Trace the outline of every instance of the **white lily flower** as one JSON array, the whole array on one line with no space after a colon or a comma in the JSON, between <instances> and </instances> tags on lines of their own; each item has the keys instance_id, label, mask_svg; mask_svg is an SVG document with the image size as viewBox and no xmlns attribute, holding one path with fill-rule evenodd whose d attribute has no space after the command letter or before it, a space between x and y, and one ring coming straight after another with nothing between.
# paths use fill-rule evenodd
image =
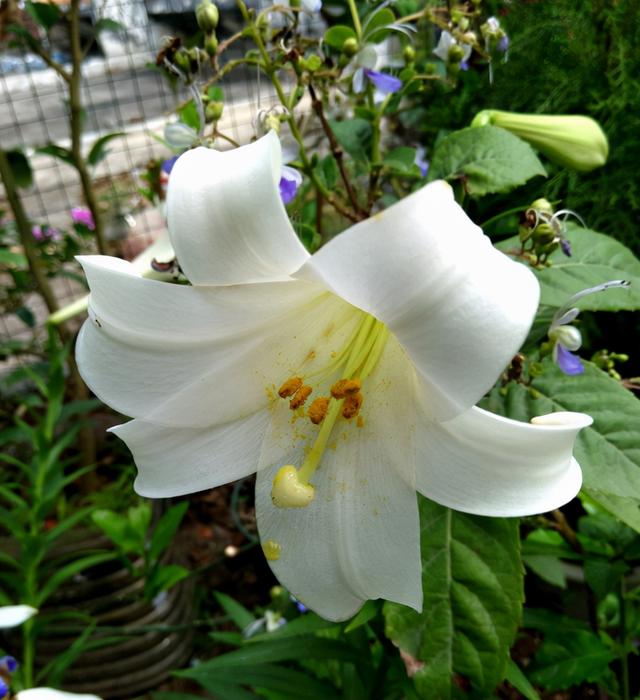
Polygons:
<instances>
[{"instance_id":1,"label":"white lily flower","mask_svg":"<svg viewBox=\"0 0 640 700\"><path fill-rule=\"evenodd\" d=\"M8 629L18 626L22 624L32 617L38 612L36 608L28 605L12 605L8 606L0 606L0 629Z\"/></svg>"},{"instance_id":2,"label":"white lily flower","mask_svg":"<svg viewBox=\"0 0 640 700\"><path fill-rule=\"evenodd\" d=\"M571 453L577 432L592 421L583 414L553 414L529 425L494 415L473 406L493 384L523 342L538 305L539 287L531 271L497 251L457 204L447 183L434 182L333 239L312 257L300 244L280 198L281 153L277 136L272 132L256 142L226 153L198 148L182 156L173 170L168 193L169 233L182 269L193 286L173 285L142 278L131 264L108 256L81 257L91 290L88 318L77 341L77 361L84 379L103 401L135 419L112 430L130 446L139 470L135 490L148 497L170 497L214 487L257 472L256 508L263 549L276 575L298 600L330 620L348 619L369 598L386 598L420 609L422 601L417 491L446 506L483 515L512 516L548 511L573 498L581 484L581 471Z\"/></svg>"},{"instance_id":3,"label":"white lily flower","mask_svg":"<svg viewBox=\"0 0 640 700\"><path fill-rule=\"evenodd\" d=\"M92 694L80 694L42 687L23 690L14 695L14 700L101 700L101 698Z\"/></svg>"}]
</instances>

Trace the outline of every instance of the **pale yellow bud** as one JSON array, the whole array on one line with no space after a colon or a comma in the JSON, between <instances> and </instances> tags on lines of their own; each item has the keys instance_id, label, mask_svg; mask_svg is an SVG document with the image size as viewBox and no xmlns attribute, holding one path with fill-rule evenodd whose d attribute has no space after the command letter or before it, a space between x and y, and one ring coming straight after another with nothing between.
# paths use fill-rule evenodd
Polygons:
<instances>
[{"instance_id":1,"label":"pale yellow bud","mask_svg":"<svg viewBox=\"0 0 640 700\"><path fill-rule=\"evenodd\" d=\"M490 124L510 131L533 145L551 160L566 167L584 172L603 166L607 160L609 150L607 138L599 124L592 118L580 115L553 115L523 114L492 110L484 110L476 115L470 126L478 127Z\"/></svg>"}]
</instances>

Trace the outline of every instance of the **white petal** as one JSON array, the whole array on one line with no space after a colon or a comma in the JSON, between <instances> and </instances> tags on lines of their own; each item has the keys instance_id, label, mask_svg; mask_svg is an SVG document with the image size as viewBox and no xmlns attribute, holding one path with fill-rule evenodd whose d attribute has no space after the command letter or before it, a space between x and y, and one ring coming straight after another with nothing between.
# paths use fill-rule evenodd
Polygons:
<instances>
[{"instance_id":1,"label":"white petal","mask_svg":"<svg viewBox=\"0 0 640 700\"><path fill-rule=\"evenodd\" d=\"M475 407L455 419L440 424L426 422L419 434L416 477L418 490L429 498L454 509L475 514L505 517L529 515L548 511L561 506L577 494L581 485L581 469L572 454L575 439L580 429L591 424L592 418L582 413L557 413L533 419L532 423L524 423L501 417Z\"/></svg>"},{"instance_id":2,"label":"white petal","mask_svg":"<svg viewBox=\"0 0 640 700\"><path fill-rule=\"evenodd\" d=\"M22 624L33 616L38 613L37 609L27 605L14 605L10 606L0 606L0 629L6 629L18 626Z\"/></svg>"},{"instance_id":3,"label":"white petal","mask_svg":"<svg viewBox=\"0 0 640 700\"><path fill-rule=\"evenodd\" d=\"M110 430L123 440L132 452L138 471L135 487L136 492L145 497L156 498L174 497L215 487L244 477L256 471L260 455L260 450L270 418L269 412L264 409L235 422L204 428L166 428L135 420L115 427Z\"/></svg>"},{"instance_id":4,"label":"white petal","mask_svg":"<svg viewBox=\"0 0 640 700\"><path fill-rule=\"evenodd\" d=\"M80 694L52 689L53 688L40 687L38 688L32 688L21 691L14 695L14 700L101 700L98 696L90 694Z\"/></svg>"},{"instance_id":5,"label":"white petal","mask_svg":"<svg viewBox=\"0 0 640 700\"><path fill-rule=\"evenodd\" d=\"M412 472L414 461L412 427L405 413L392 408L403 404L404 372L411 365L396 362L400 348L391 340L378 369L364 385L363 425L359 427L355 420L336 423L320 466L311 479L316 491L314 500L304 508L277 508L271 501L272 481L278 468L289 462L298 466L318 429L307 421L296 421L294 430L285 409L276 415L263 449L262 463L269 466L259 471L256 488L256 511L262 541L273 540L281 546L279 559L269 562L279 580L303 603L327 619L342 620L354 614L366 599L385 598L421 610L422 600L418 511L415 490L401 472ZM277 455L281 461L272 463Z\"/></svg>"},{"instance_id":6,"label":"white petal","mask_svg":"<svg viewBox=\"0 0 640 700\"><path fill-rule=\"evenodd\" d=\"M86 382L101 400L126 415L159 425L196 428L228 422L246 416L267 405L282 382L300 372L330 362L330 353L339 351L357 316L353 308L335 296L302 283L308 287L293 299L298 304L276 317L268 307L268 285L209 289L190 288L195 292L221 293L212 308L220 310L221 323L202 327L199 338L197 328L192 335L181 325L178 308L153 334L153 323L143 326L145 332L137 332L130 322L121 322L117 307L113 305L95 321L93 314L83 327L78 337L76 353L79 369ZM259 288L263 288L264 300L255 302L256 309L264 311L260 322L254 318L251 298L246 294L252 291L259 297ZM253 328L242 328L244 311L255 324ZM152 307L148 318L161 323L160 313L154 315ZM236 294L247 302L246 309L235 301ZM227 322L232 330L235 322L237 330L225 333ZM172 319L176 319L177 332L170 327ZM122 304L122 315L132 310ZM157 283L178 292L183 289ZM189 315L188 309L185 313L185 326Z\"/></svg>"},{"instance_id":7,"label":"white petal","mask_svg":"<svg viewBox=\"0 0 640 700\"><path fill-rule=\"evenodd\" d=\"M442 31L437 46L433 51L434 56L435 55L445 62L448 62L449 52L452 46L456 44L456 41L450 33L446 31Z\"/></svg>"},{"instance_id":8,"label":"white petal","mask_svg":"<svg viewBox=\"0 0 640 700\"><path fill-rule=\"evenodd\" d=\"M354 305L372 314L387 325L407 351L424 382L429 410L440 419L450 418L471 407L491 386L518 349L526 336L537 308L539 292L538 283L530 270L497 251L454 200L451 188L442 181L432 183L397 204L337 236L313 256L294 276L322 283Z\"/></svg>"},{"instance_id":9,"label":"white petal","mask_svg":"<svg viewBox=\"0 0 640 700\"><path fill-rule=\"evenodd\" d=\"M282 279L298 268L308 256L291 225L279 193L281 162L280 146L276 133L271 133L247 146L224 152L199 147L182 155L173 168L169 184L167 199L168 224L171 240L182 270L193 284L235 284Z\"/></svg>"}]
</instances>

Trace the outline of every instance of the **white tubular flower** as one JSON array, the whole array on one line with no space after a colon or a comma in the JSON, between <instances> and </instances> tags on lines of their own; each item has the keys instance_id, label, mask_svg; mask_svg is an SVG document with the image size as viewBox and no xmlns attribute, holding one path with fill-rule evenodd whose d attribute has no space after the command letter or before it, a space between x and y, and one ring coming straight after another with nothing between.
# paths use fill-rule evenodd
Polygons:
<instances>
[{"instance_id":1,"label":"white tubular flower","mask_svg":"<svg viewBox=\"0 0 640 700\"><path fill-rule=\"evenodd\" d=\"M0 629L9 629L21 625L36 614L38 613L37 609L27 605L12 605L8 606L0 606Z\"/></svg>"},{"instance_id":2,"label":"white tubular flower","mask_svg":"<svg viewBox=\"0 0 640 700\"><path fill-rule=\"evenodd\" d=\"M582 481L579 466L572 457L574 438L591 419L583 414L557 414L530 425L499 417L474 407L520 347L537 308L539 287L531 271L498 252L456 203L449 185L434 181L395 205L339 235L310 257L293 231L280 197L281 153L277 136L272 133L252 144L226 153L198 148L182 156L174 168L168 191L168 227L181 268L193 286L171 285L143 278L128 262L98 255L81 258L91 289L89 317L78 338L77 357L82 376L101 399L133 420L112 430L130 446L138 467L137 492L148 497L170 497L214 487L258 471L255 503L263 550L277 576L296 598L330 620L347 619L369 598L387 598L420 609L422 601L417 490L444 505L472 513L513 517L557 508L576 494Z\"/></svg>"}]
</instances>

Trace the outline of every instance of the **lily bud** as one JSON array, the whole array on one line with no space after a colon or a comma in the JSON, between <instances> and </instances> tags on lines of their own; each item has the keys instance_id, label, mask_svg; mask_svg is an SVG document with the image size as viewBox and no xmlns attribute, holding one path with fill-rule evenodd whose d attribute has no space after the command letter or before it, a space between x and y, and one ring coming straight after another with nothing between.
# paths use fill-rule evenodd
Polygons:
<instances>
[{"instance_id":1,"label":"lily bud","mask_svg":"<svg viewBox=\"0 0 640 700\"><path fill-rule=\"evenodd\" d=\"M219 12L217 6L210 0L202 0L197 7L195 12L198 25L205 33L213 32L216 28L219 21Z\"/></svg>"},{"instance_id":2,"label":"lily bud","mask_svg":"<svg viewBox=\"0 0 640 700\"><path fill-rule=\"evenodd\" d=\"M592 118L580 115L550 115L522 114L493 110L484 110L477 114L471 124L472 127L480 127L488 124L498 126L515 134L533 145L551 160L563 166L583 172L587 172L605 164L607 159L609 150L607 138L599 124Z\"/></svg>"}]
</instances>

